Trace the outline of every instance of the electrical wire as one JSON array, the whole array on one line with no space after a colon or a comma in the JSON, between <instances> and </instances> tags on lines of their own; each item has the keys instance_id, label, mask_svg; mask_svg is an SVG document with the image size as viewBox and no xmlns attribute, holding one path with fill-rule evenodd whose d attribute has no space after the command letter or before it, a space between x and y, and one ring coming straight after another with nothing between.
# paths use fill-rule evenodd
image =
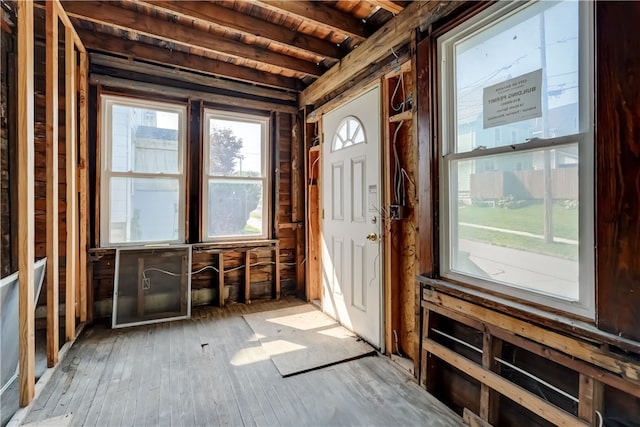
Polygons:
<instances>
[{"instance_id":1,"label":"electrical wire","mask_svg":"<svg viewBox=\"0 0 640 427\"><path fill-rule=\"evenodd\" d=\"M154 271L158 272L172 276L177 277L183 276L184 275L165 270L157 268L148 268L143 271L143 279L148 279L146 273L150 271ZM209 269L219 273L219 269L213 266L209 265L197 270L190 273L192 275L197 274ZM273 262L261 262L248 265L251 267L262 265L273 265L277 263ZM223 271L226 273L238 270L247 267L244 264L237 267ZM297 263L280 263L280 265L293 266L297 265Z\"/></svg>"},{"instance_id":2,"label":"electrical wire","mask_svg":"<svg viewBox=\"0 0 640 427\"><path fill-rule=\"evenodd\" d=\"M307 209L308 218L307 218L309 226L309 230L310 244L313 245L314 243L314 238L313 227L311 227L311 210ZM310 175L313 176L313 173L314 169L320 158L319 156L312 164L311 168L311 172ZM308 184L309 188L309 193L311 188L311 183Z\"/></svg>"},{"instance_id":3,"label":"electrical wire","mask_svg":"<svg viewBox=\"0 0 640 427\"><path fill-rule=\"evenodd\" d=\"M405 189L403 172L404 170L401 165L397 149L397 138L400 130L404 123L404 121L400 121L398 125L395 130L392 143L394 158L394 190L395 202L401 206L405 206L406 198L406 189Z\"/></svg>"}]
</instances>

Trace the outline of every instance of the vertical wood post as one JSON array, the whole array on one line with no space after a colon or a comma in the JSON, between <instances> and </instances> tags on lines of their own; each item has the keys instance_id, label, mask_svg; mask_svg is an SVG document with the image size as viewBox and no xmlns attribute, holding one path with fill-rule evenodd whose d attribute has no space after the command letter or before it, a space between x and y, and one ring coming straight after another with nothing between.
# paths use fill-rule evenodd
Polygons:
<instances>
[{"instance_id":1,"label":"vertical wood post","mask_svg":"<svg viewBox=\"0 0 640 427\"><path fill-rule=\"evenodd\" d=\"M305 259L305 248L304 227L304 223L300 223L296 229L296 287L297 295L300 299L305 297L305 267L304 263Z\"/></svg>"},{"instance_id":2,"label":"vertical wood post","mask_svg":"<svg viewBox=\"0 0 640 427\"><path fill-rule=\"evenodd\" d=\"M81 52L79 56L79 147L79 217L80 221L79 226L79 297L80 321L84 323L87 319L87 251L88 239L89 215L87 191L88 191L88 175L87 171L88 165L88 60L87 53Z\"/></svg>"},{"instance_id":3,"label":"vertical wood post","mask_svg":"<svg viewBox=\"0 0 640 427\"><path fill-rule=\"evenodd\" d=\"M481 384L480 407L480 418L492 425L497 425L499 414L499 403L500 395L485 384ZM495 357L500 357L502 352L502 341L493 337L488 331L484 331L483 336L483 345L482 364L483 368L496 372L500 370L500 365L495 361Z\"/></svg>"},{"instance_id":4,"label":"vertical wood post","mask_svg":"<svg viewBox=\"0 0 640 427\"><path fill-rule=\"evenodd\" d=\"M244 301L247 305L251 302L250 297L251 275L250 277L251 263L251 258L250 254L251 252L248 248L245 253L245 273L244 296Z\"/></svg>"},{"instance_id":5,"label":"vertical wood post","mask_svg":"<svg viewBox=\"0 0 640 427\"><path fill-rule=\"evenodd\" d=\"M596 415L596 411L603 412L603 384L586 375L580 373L579 380L579 392L578 417L588 422L593 426L598 426L598 418Z\"/></svg>"},{"instance_id":6,"label":"vertical wood post","mask_svg":"<svg viewBox=\"0 0 640 427\"><path fill-rule=\"evenodd\" d=\"M76 157L76 89L75 78L76 60L73 28L65 26L65 79L66 123L65 127L66 135L66 175L67 179L66 188L66 226L67 230L66 241L66 292L65 335L67 341L73 340L75 336L76 306L76 297L77 261L76 263L78 241L76 232L77 228L77 215L76 168L77 164Z\"/></svg>"},{"instance_id":7,"label":"vertical wood post","mask_svg":"<svg viewBox=\"0 0 640 427\"><path fill-rule=\"evenodd\" d=\"M17 92L18 118L18 229L19 310L19 405L25 407L32 401L35 391L35 374L34 265L34 150L34 36L33 1L18 1L17 5L18 25L17 51L18 55L18 88Z\"/></svg>"},{"instance_id":8,"label":"vertical wood post","mask_svg":"<svg viewBox=\"0 0 640 427\"><path fill-rule=\"evenodd\" d=\"M225 299L224 298L225 289L224 270L224 258L223 251L220 251L218 255L218 272L219 276L218 285L219 297L218 299L219 307L223 307Z\"/></svg>"},{"instance_id":9,"label":"vertical wood post","mask_svg":"<svg viewBox=\"0 0 640 427\"><path fill-rule=\"evenodd\" d=\"M279 300L281 296L281 292L280 261L280 257L279 242L276 242L274 251L275 251L274 279L275 285L275 300Z\"/></svg>"},{"instance_id":10,"label":"vertical wood post","mask_svg":"<svg viewBox=\"0 0 640 427\"><path fill-rule=\"evenodd\" d=\"M54 2L46 2L46 9L46 247L47 263L46 272L47 282L46 286L47 294L47 367L54 367L58 362L59 338L59 249L58 156L58 98L58 19Z\"/></svg>"}]
</instances>

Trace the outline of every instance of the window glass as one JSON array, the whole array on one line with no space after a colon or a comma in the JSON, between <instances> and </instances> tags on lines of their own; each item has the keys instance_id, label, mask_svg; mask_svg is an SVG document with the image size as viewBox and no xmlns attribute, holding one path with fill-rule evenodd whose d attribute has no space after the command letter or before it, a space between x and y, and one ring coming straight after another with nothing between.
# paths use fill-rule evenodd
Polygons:
<instances>
[{"instance_id":1,"label":"window glass","mask_svg":"<svg viewBox=\"0 0 640 427\"><path fill-rule=\"evenodd\" d=\"M593 173L593 137L591 131L592 62L589 54L591 31L589 4L581 2L541 2L524 4L500 3L439 38L441 125L443 141L441 236L443 251L441 274L471 284L589 317L594 316L593 255Z\"/></svg>"},{"instance_id":2,"label":"window glass","mask_svg":"<svg viewBox=\"0 0 640 427\"><path fill-rule=\"evenodd\" d=\"M103 245L114 245L161 242L178 242L184 240L184 180L183 173L184 121L186 110L183 106L145 101L105 95L102 99L102 109L106 126L102 129L103 153L103 164L101 172L102 207L101 216L101 241Z\"/></svg>"},{"instance_id":3,"label":"window glass","mask_svg":"<svg viewBox=\"0 0 640 427\"><path fill-rule=\"evenodd\" d=\"M206 111L205 118L206 139L205 148L204 192L203 197L205 202L203 207L204 225L205 240L266 238L268 219L266 199L268 184L266 168L267 136L268 119L253 116L214 111Z\"/></svg>"}]
</instances>

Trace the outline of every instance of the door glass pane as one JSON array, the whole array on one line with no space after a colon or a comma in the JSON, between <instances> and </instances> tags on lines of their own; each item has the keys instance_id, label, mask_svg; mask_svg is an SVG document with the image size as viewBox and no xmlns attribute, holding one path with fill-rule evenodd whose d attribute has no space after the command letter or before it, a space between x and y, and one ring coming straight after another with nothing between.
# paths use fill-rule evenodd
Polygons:
<instances>
[{"instance_id":1,"label":"door glass pane","mask_svg":"<svg viewBox=\"0 0 640 427\"><path fill-rule=\"evenodd\" d=\"M264 235L262 197L263 188L262 181L254 180L236 180L210 179L208 184L209 188L209 215L208 222L209 237L236 236L247 236Z\"/></svg>"},{"instance_id":2,"label":"door glass pane","mask_svg":"<svg viewBox=\"0 0 640 427\"><path fill-rule=\"evenodd\" d=\"M486 27L454 44L455 74L454 96L455 106L456 152L464 152L483 147L487 148L525 142L533 138L550 138L580 133L579 102L579 2L539 2Z\"/></svg>"},{"instance_id":3,"label":"door glass pane","mask_svg":"<svg viewBox=\"0 0 640 427\"><path fill-rule=\"evenodd\" d=\"M113 177L110 183L110 208L109 223L110 243L148 242L177 240L179 236L178 232L180 227L179 204L179 180L175 178L147 178Z\"/></svg>"},{"instance_id":4,"label":"door glass pane","mask_svg":"<svg viewBox=\"0 0 640 427\"><path fill-rule=\"evenodd\" d=\"M533 151L452 162L451 177L451 270L468 275L571 300L578 300L578 250L579 238L578 145L574 144L555 149Z\"/></svg>"},{"instance_id":5,"label":"door glass pane","mask_svg":"<svg viewBox=\"0 0 640 427\"><path fill-rule=\"evenodd\" d=\"M179 114L175 112L167 112L159 110L121 105L113 105L111 119L112 171L121 172L164 173L179 173L178 136Z\"/></svg>"}]
</instances>

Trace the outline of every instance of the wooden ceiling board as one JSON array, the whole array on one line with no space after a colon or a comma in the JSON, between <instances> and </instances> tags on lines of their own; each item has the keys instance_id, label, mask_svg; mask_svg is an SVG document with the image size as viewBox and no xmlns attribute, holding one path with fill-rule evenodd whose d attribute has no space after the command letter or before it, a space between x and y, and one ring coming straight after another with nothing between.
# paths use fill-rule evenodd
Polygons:
<instances>
[{"instance_id":1,"label":"wooden ceiling board","mask_svg":"<svg viewBox=\"0 0 640 427\"><path fill-rule=\"evenodd\" d=\"M276 69L288 69L297 73L318 76L325 70L313 63L250 45L234 42L221 36L208 32L170 22L157 20L147 15L142 15L130 10L116 7L105 3L73 2L64 2L67 12L71 16L121 28L130 28L132 31L160 39L169 40L190 46L197 46L214 51L220 54L245 59L251 63L263 62L272 66Z\"/></svg>"},{"instance_id":2,"label":"wooden ceiling board","mask_svg":"<svg viewBox=\"0 0 640 427\"><path fill-rule=\"evenodd\" d=\"M194 0L62 0L63 6L74 22L90 40L91 49L171 66L180 66L171 54L186 62L185 69L263 86L299 90L311 84L351 52L371 34L393 18L394 10L401 10L406 2L386 0ZM138 49L128 46L136 43L143 44ZM107 46L98 46L103 41Z\"/></svg>"}]
</instances>

